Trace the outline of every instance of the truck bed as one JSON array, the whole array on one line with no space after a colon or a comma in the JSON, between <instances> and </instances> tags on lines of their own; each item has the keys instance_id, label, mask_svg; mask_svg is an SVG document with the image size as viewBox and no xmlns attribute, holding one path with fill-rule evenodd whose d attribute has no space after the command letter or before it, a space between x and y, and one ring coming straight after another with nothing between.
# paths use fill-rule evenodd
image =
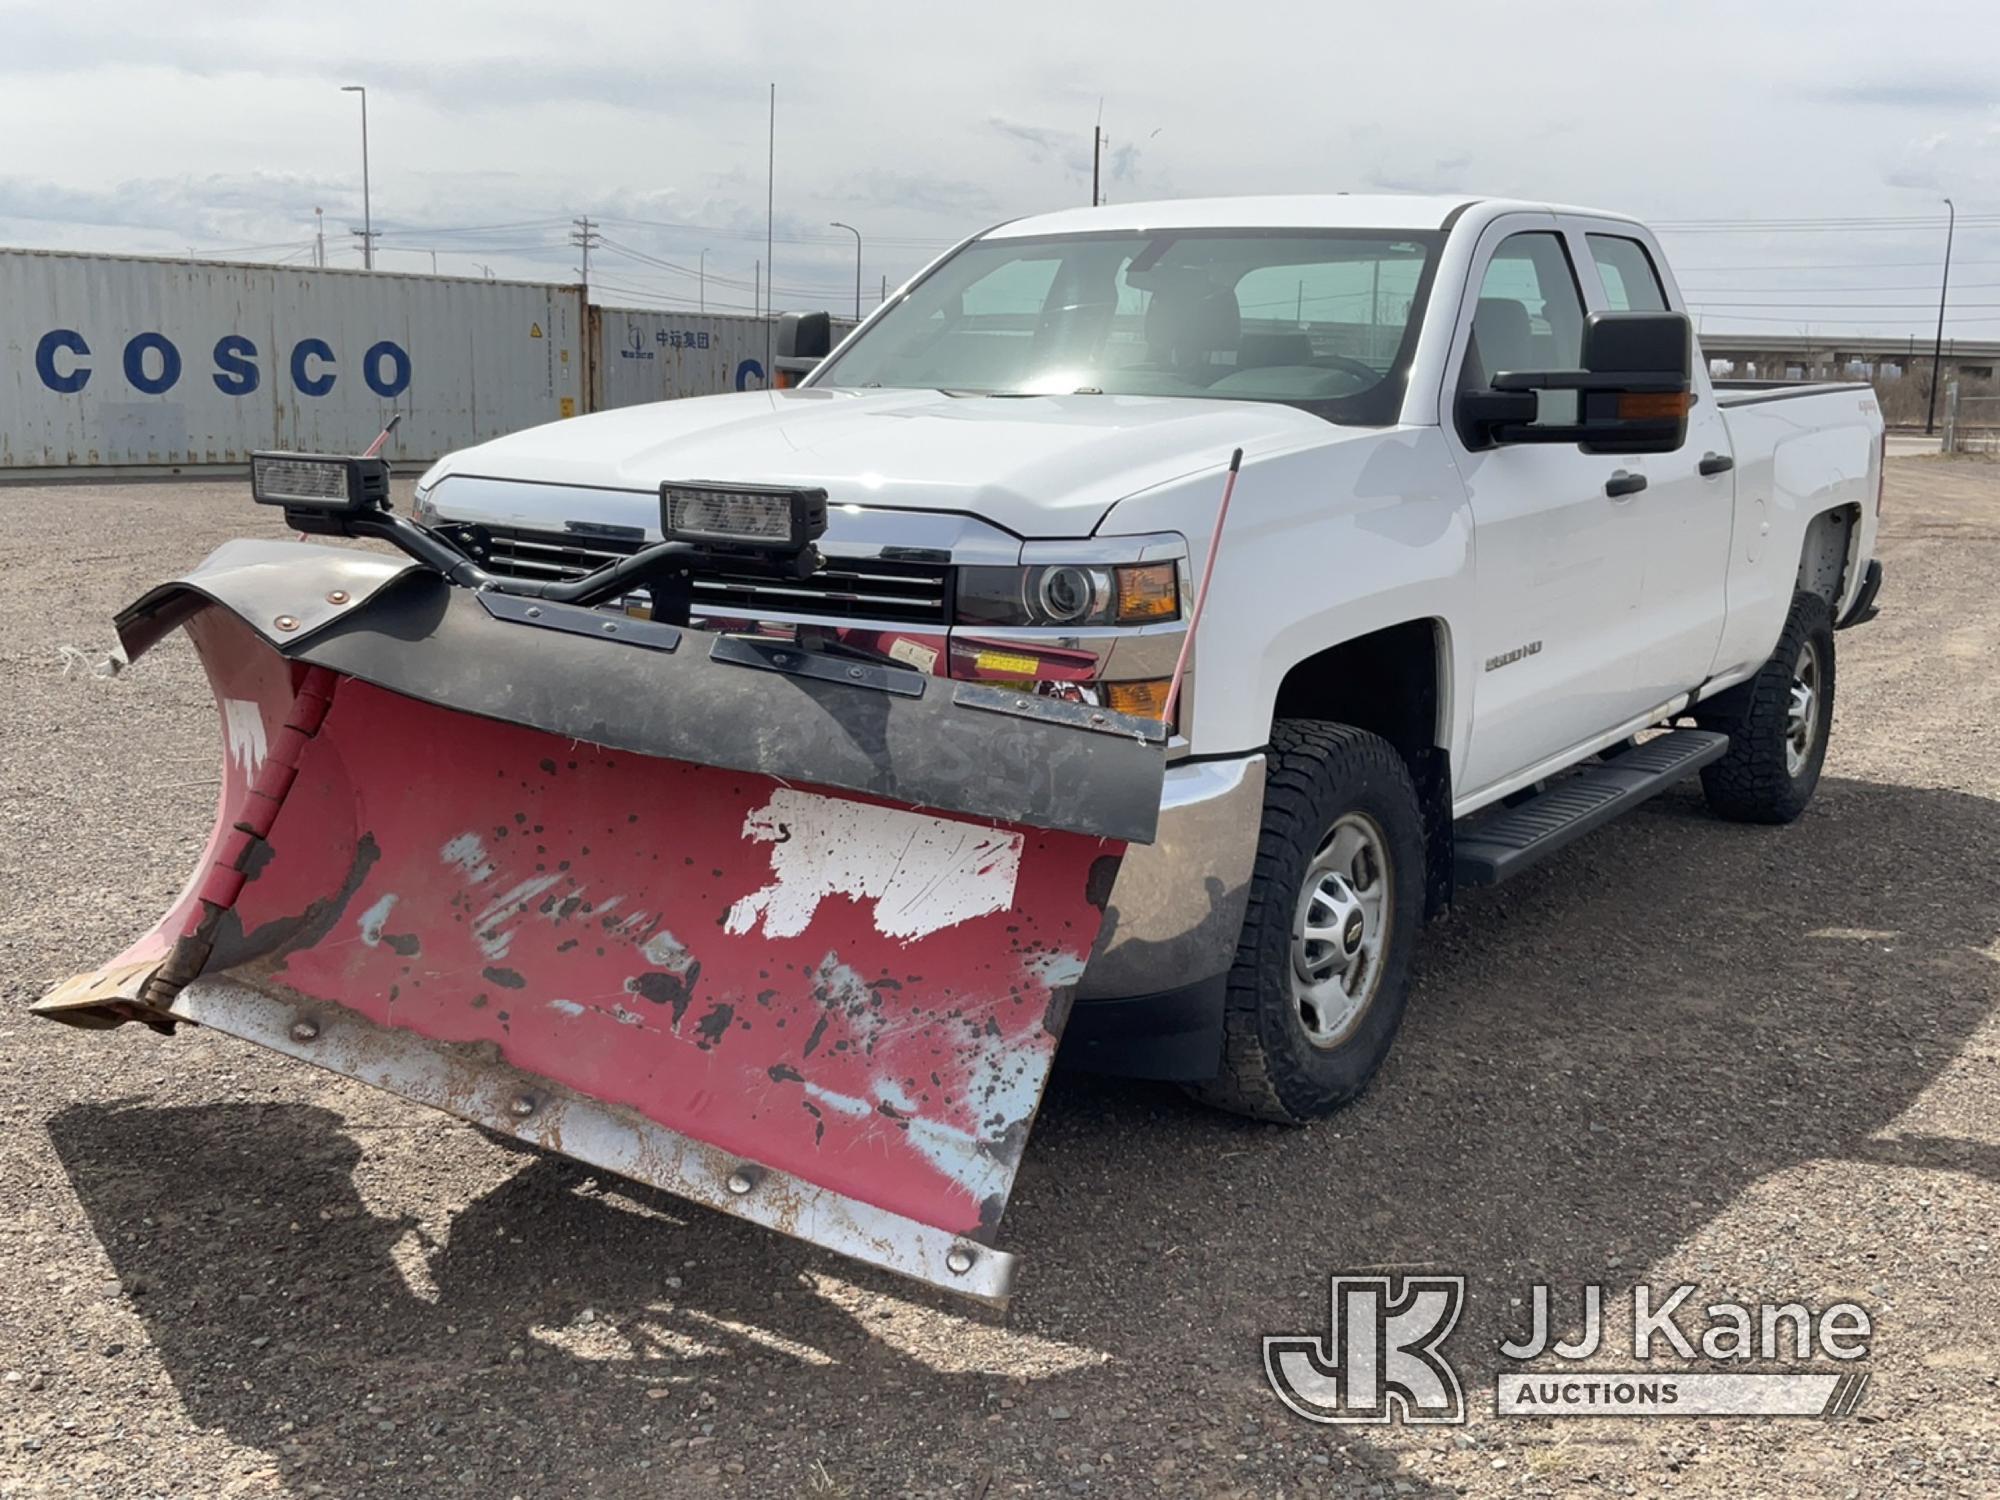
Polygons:
<instances>
[{"instance_id":1,"label":"truck bed","mask_svg":"<svg viewBox=\"0 0 2000 1500\"><path fill-rule=\"evenodd\" d=\"M1860 381L1819 382L1745 380L1713 380L1718 406L1727 408L1829 393L1850 393L1868 384Z\"/></svg>"}]
</instances>

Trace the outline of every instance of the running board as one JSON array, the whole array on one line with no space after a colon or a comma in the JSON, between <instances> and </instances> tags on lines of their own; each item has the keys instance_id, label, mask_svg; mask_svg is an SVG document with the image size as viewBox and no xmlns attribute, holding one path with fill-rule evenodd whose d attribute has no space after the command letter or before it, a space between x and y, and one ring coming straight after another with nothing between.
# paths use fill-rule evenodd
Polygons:
<instances>
[{"instance_id":1,"label":"running board","mask_svg":"<svg viewBox=\"0 0 2000 1500\"><path fill-rule=\"evenodd\" d=\"M1652 739L1616 757L1556 781L1531 800L1474 825L1456 838L1456 881L1461 886L1490 886L1517 875L1573 841L1689 776L1727 752L1729 736L1702 730L1676 730Z\"/></svg>"}]
</instances>

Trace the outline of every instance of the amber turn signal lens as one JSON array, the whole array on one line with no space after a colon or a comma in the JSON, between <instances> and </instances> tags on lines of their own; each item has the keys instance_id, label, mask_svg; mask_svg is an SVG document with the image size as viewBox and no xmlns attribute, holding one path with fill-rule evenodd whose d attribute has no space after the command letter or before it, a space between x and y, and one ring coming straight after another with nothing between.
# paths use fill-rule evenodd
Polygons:
<instances>
[{"instance_id":1,"label":"amber turn signal lens","mask_svg":"<svg viewBox=\"0 0 2000 1500\"><path fill-rule=\"evenodd\" d=\"M1621 393L1617 399L1617 415L1619 420L1630 421L1675 419L1686 415L1692 403L1691 393L1685 392L1668 393Z\"/></svg>"},{"instance_id":2,"label":"amber turn signal lens","mask_svg":"<svg viewBox=\"0 0 2000 1500\"><path fill-rule=\"evenodd\" d=\"M1171 563L1116 568L1117 619L1119 623L1138 623L1175 618L1179 615L1179 606L1176 565Z\"/></svg>"},{"instance_id":3,"label":"amber turn signal lens","mask_svg":"<svg viewBox=\"0 0 2000 1500\"><path fill-rule=\"evenodd\" d=\"M973 665L981 672L1030 680L1034 679L1041 665L1039 657L981 648L973 656Z\"/></svg>"},{"instance_id":4,"label":"amber turn signal lens","mask_svg":"<svg viewBox=\"0 0 2000 1500\"><path fill-rule=\"evenodd\" d=\"M1145 680L1103 683L1102 687L1106 706L1117 712L1138 717L1160 719L1165 715L1170 679Z\"/></svg>"}]
</instances>

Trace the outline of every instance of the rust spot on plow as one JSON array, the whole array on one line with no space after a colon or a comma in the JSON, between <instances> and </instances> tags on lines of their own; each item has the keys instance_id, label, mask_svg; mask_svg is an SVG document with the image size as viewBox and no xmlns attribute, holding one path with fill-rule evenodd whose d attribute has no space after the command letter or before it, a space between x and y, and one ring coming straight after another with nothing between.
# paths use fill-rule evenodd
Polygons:
<instances>
[{"instance_id":1,"label":"rust spot on plow","mask_svg":"<svg viewBox=\"0 0 2000 1500\"><path fill-rule=\"evenodd\" d=\"M673 1027L677 1030L692 999L693 984L699 973L699 965L695 964L683 975L661 970L652 971L633 977L629 983L631 991L651 1003L671 1007Z\"/></svg>"},{"instance_id":2,"label":"rust spot on plow","mask_svg":"<svg viewBox=\"0 0 2000 1500\"><path fill-rule=\"evenodd\" d=\"M704 1049L717 1045L723 1040L734 1013L733 1007L725 1002L714 1006L701 1018L696 1027L696 1035Z\"/></svg>"},{"instance_id":3,"label":"rust spot on plow","mask_svg":"<svg viewBox=\"0 0 2000 1500\"><path fill-rule=\"evenodd\" d=\"M297 916L273 919L247 934L242 931L240 916L232 909L219 914L213 947L201 969L205 974L232 969L254 960L275 961L292 952L315 946L333 929L381 854L373 833L363 833L357 841L353 860L339 890L313 901Z\"/></svg>"}]
</instances>

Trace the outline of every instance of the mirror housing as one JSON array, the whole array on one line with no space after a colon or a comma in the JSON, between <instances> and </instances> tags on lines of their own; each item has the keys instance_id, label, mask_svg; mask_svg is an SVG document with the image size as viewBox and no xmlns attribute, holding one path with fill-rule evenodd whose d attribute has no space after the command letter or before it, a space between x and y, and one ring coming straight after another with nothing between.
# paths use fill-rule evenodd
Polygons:
<instances>
[{"instance_id":1,"label":"mirror housing","mask_svg":"<svg viewBox=\"0 0 2000 1500\"><path fill-rule=\"evenodd\" d=\"M780 316L775 334L773 360L773 388L782 389L796 386L832 349L831 313L821 311L806 313L787 313Z\"/></svg>"},{"instance_id":2,"label":"mirror housing","mask_svg":"<svg viewBox=\"0 0 2000 1500\"><path fill-rule=\"evenodd\" d=\"M1493 376L1490 390L1465 392L1459 410L1469 430L1488 443L1577 443L1588 453L1620 454L1676 451L1683 445L1693 396L1691 324L1684 313L1595 312L1588 316L1582 338L1582 369L1538 372L1504 371ZM1542 392L1575 391L1576 413L1573 423L1545 424L1538 421Z\"/></svg>"}]
</instances>

